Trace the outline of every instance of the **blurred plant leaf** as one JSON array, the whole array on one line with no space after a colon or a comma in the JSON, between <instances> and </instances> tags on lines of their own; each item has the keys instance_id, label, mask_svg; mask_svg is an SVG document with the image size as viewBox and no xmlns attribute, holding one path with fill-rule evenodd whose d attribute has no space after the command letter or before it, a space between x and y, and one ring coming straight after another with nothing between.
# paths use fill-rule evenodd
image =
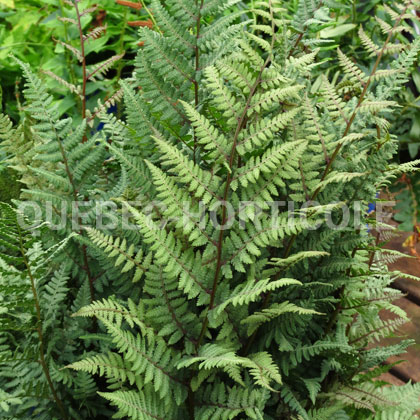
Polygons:
<instances>
[{"instance_id":1,"label":"blurred plant leaf","mask_svg":"<svg viewBox=\"0 0 420 420\"><path fill-rule=\"evenodd\" d=\"M330 27L322 30L320 32L320 37L324 39L337 37L345 34L355 28L357 26L354 24L343 24L334 27Z\"/></svg>"}]
</instances>

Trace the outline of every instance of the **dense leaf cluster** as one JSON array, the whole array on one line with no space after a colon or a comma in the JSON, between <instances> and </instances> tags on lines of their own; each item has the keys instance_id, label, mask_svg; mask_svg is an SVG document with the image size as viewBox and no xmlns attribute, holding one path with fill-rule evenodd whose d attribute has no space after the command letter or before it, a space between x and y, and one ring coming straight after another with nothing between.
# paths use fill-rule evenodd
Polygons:
<instances>
[{"instance_id":1,"label":"dense leaf cluster","mask_svg":"<svg viewBox=\"0 0 420 420\"><path fill-rule=\"evenodd\" d=\"M177 419L411 419L419 408L419 384L385 388L373 379L390 368L382 365L389 357L403 353L411 341L385 346L377 344L407 320L406 313L392 303L401 294L389 286L399 273L388 272L386 261L399 255L388 255L366 228L368 204L379 190L401 173L415 169L416 162L398 166L391 162L398 145L387 119L395 106L394 95L404 85L420 51L419 38L401 48L394 38L405 28L403 21L416 5L413 0L393 5L376 24L387 38L379 45L362 28L359 33L363 46L376 57L371 69L360 68L342 48L333 53L342 69L338 77L319 76L319 67L325 65L322 44L336 33L329 29L321 40L311 37L310 25L322 25L334 8L333 3L302 0L292 15L282 0L255 1L246 15L239 11L239 0L151 0L152 24L139 30L140 41L145 44L136 57L134 74L120 83L125 110L121 119L100 106L95 112L105 126L100 132L90 133L91 115L87 112L82 122L61 114L42 80L18 58L25 78L26 119L15 128L6 115L0 118L1 146L25 187L17 205L33 200L42 211L30 220L8 205L0 205L0 276L2 330L0 334L0 418L88 419L117 417L142 420ZM135 229L128 229L122 224L97 226L97 203L108 202L106 218L126 218ZM349 225L335 230L324 216L338 226L344 220L343 204L350 209ZM274 213L272 203L294 202L294 219L281 204ZM398 54L389 66L383 67L381 59L386 53ZM380 317L381 310L394 314L389 321ZM74 202L84 207L74 218ZM361 206L361 220L355 219L357 206ZM25 329L16 330L17 317ZM64 213L66 222L56 229Z\"/></svg>"}]
</instances>

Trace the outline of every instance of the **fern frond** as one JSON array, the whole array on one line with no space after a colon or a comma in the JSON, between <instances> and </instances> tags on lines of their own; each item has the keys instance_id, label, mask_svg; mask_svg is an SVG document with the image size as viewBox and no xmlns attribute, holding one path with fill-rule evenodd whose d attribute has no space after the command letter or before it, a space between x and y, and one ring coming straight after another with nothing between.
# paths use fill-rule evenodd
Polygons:
<instances>
[{"instance_id":1,"label":"fern frond","mask_svg":"<svg viewBox=\"0 0 420 420\"><path fill-rule=\"evenodd\" d=\"M344 71L351 81L358 84L363 87L367 83L367 78L365 74L339 49L337 50L338 54L339 62Z\"/></svg>"},{"instance_id":2,"label":"fern frond","mask_svg":"<svg viewBox=\"0 0 420 420\"><path fill-rule=\"evenodd\" d=\"M198 246L210 243L216 245L215 241L212 237L212 229L209 225L208 217L201 218L197 221L195 217L190 214L197 214L200 206L196 205L192 208L185 206L189 201L189 194L185 190L178 187L170 177L166 176L164 172L150 162L146 162L153 177L153 181L158 192L158 197L165 203L165 208L161 210L162 215L168 219L172 218L177 221L176 226L186 235L193 246Z\"/></svg>"},{"instance_id":3,"label":"fern frond","mask_svg":"<svg viewBox=\"0 0 420 420\"><path fill-rule=\"evenodd\" d=\"M178 362L177 367L179 369L186 368L197 362L200 369L208 369L219 368L223 369L230 366L236 366L244 364L244 359L236 355L234 351L221 346L217 344L210 344L210 343L201 347L201 348L197 356L186 357L182 360Z\"/></svg>"},{"instance_id":4,"label":"fern frond","mask_svg":"<svg viewBox=\"0 0 420 420\"><path fill-rule=\"evenodd\" d=\"M107 27L107 25L103 25L105 26L98 26L83 36L84 41L91 39L93 40L97 39L102 36L105 31L106 33Z\"/></svg>"},{"instance_id":5,"label":"fern frond","mask_svg":"<svg viewBox=\"0 0 420 420\"><path fill-rule=\"evenodd\" d=\"M112 236L106 235L94 229L88 228L88 235L94 244L104 249L104 252L108 254L108 257L112 258L117 257L115 261L116 268L124 263L124 264L120 272L125 273L135 268L133 279L133 283L139 281L148 269L150 262L151 254L148 259L144 257L143 250L140 248L137 252L133 243L127 249L127 243L126 239L120 241L119 237L114 239Z\"/></svg>"},{"instance_id":6,"label":"fern frond","mask_svg":"<svg viewBox=\"0 0 420 420\"><path fill-rule=\"evenodd\" d=\"M83 57L80 51L80 50L66 42L64 42L58 39L55 39L55 42L59 43L61 45L66 49L71 52L76 59L80 62L83 62Z\"/></svg>"},{"instance_id":7,"label":"fern frond","mask_svg":"<svg viewBox=\"0 0 420 420\"><path fill-rule=\"evenodd\" d=\"M93 68L89 69L89 72L87 76L87 80L92 80L93 82L96 78L101 77L103 77L106 72L108 72L113 65L124 57L125 53L124 52L120 54L118 54L113 56L101 63L96 64Z\"/></svg>"},{"instance_id":8,"label":"fern frond","mask_svg":"<svg viewBox=\"0 0 420 420\"><path fill-rule=\"evenodd\" d=\"M211 123L211 122L195 110L192 106L187 103L182 101L186 114L190 120L192 125L194 128L194 132L198 139L198 143L203 145L205 150L215 150L208 156L215 160L221 159L228 162L229 145L228 141L224 135L215 127Z\"/></svg>"},{"instance_id":9,"label":"fern frond","mask_svg":"<svg viewBox=\"0 0 420 420\"><path fill-rule=\"evenodd\" d=\"M216 200L221 201L216 192L218 191L220 183L218 177L202 169L192 161L187 158L180 150L163 140L160 136L157 135L153 138L160 149L162 153L162 164L171 167L171 171L175 173L179 181L186 185L189 191L194 194L194 196L202 201L206 204L212 203Z\"/></svg>"},{"instance_id":10,"label":"fern frond","mask_svg":"<svg viewBox=\"0 0 420 420\"><path fill-rule=\"evenodd\" d=\"M231 184L231 189L236 190L240 185L245 188L248 186L248 183L256 183L260 177L263 177L265 173L270 174L274 171L287 159L290 165L297 165L298 158L305 148L306 146L306 142L300 141L290 142L276 146L271 149L269 149L261 156L251 157L243 167L238 169L236 174L233 178Z\"/></svg>"},{"instance_id":11,"label":"fern frond","mask_svg":"<svg viewBox=\"0 0 420 420\"><path fill-rule=\"evenodd\" d=\"M77 95L81 98L82 98L82 90L80 86L76 86L66 81L52 72L48 70L43 70L42 72L57 81L71 92Z\"/></svg>"},{"instance_id":12,"label":"fern frond","mask_svg":"<svg viewBox=\"0 0 420 420\"><path fill-rule=\"evenodd\" d=\"M249 355L248 360L245 361L245 366L249 368L250 373L253 377L256 384L275 392L275 389L272 388L270 384L273 381L280 385L282 384L282 379L279 370L278 366L274 363L272 357L269 353L265 352L260 352Z\"/></svg>"},{"instance_id":13,"label":"fern frond","mask_svg":"<svg viewBox=\"0 0 420 420\"><path fill-rule=\"evenodd\" d=\"M123 321L127 322L132 327L136 325L145 333L149 330L141 319L141 309L134 304L131 300L128 300L129 309L115 301L114 299L104 299L101 301L96 301L80 309L71 316L76 317L97 317L102 321L114 324L120 327Z\"/></svg>"},{"instance_id":14,"label":"fern frond","mask_svg":"<svg viewBox=\"0 0 420 420\"><path fill-rule=\"evenodd\" d=\"M372 53L370 54L378 55L380 51L380 47L377 46L364 31L362 26L360 26L358 33L362 43L368 52Z\"/></svg>"},{"instance_id":15,"label":"fern frond","mask_svg":"<svg viewBox=\"0 0 420 420\"><path fill-rule=\"evenodd\" d=\"M262 324L270 321L284 314L290 313L294 313L300 315L323 315L318 312L311 309L300 307L294 304L287 301L280 303L275 303L264 309L260 311L255 312L242 320L241 322L248 325L247 333L250 335Z\"/></svg>"},{"instance_id":16,"label":"fern frond","mask_svg":"<svg viewBox=\"0 0 420 420\"><path fill-rule=\"evenodd\" d=\"M245 285L239 285L233 291L230 298L220 304L216 307L216 311L219 315L230 303L234 306L241 305L245 305L260 299L264 293L275 290L278 288L293 285L301 285L302 283L294 279L289 279L285 278L277 280L271 281L268 279L262 280L255 282L255 280L251 278Z\"/></svg>"},{"instance_id":17,"label":"fern frond","mask_svg":"<svg viewBox=\"0 0 420 420\"><path fill-rule=\"evenodd\" d=\"M337 118L341 116L347 125L349 118L345 109L345 104L344 102L337 93L334 86L328 81L327 77L323 77L323 89L324 87L323 94L325 95L327 102L327 108L333 117Z\"/></svg>"},{"instance_id":18,"label":"fern frond","mask_svg":"<svg viewBox=\"0 0 420 420\"><path fill-rule=\"evenodd\" d=\"M160 400L153 392L140 391L127 391L101 392L97 394L109 401L118 408L118 415L123 416L128 416L134 420L165 420L167 417L163 406L161 405Z\"/></svg>"},{"instance_id":19,"label":"fern frond","mask_svg":"<svg viewBox=\"0 0 420 420\"><path fill-rule=\"evenodd\" d=\"M231 388L221 383L208 386L200 396L200 404L197 410L197 417L203 420L212 420L233 419L242 413L251 419L259 420L263 420L263 408L267 399L268 393L255 389L251 389L235 386Z\"/></svg>"},{"instance_id":20,"label":"fern frond","mask_svg":"<svg viewBox=\"0 0 420 420\"><path fill-rule=\"evenodd\" d=\"M66 366L66 368L73 369L73 370L87 372L93 374L98 374L101 376L105 376L113 380L124 382L129 382L132 386L136 381L136 377L131 369L131 363L128 368L122 357L118 354L110 352L107 354L101 354L90 357Z\"/></svg>"},{"instance_id":21,"label":"fern frond","mask_svg":"<svg viewBox=\"0 0 420 420\"><path fill-rule=\"evenodd\" d=\"M255 76L244 63L237 63L234 61L224 60L216 63L216 67L221 75L225 78L233 83L242 91L244 95L248 95L256 81L256 77Z\"/></svg>"},{"instance_id":22,"label":"fern frond","mask_svg":"<svg viewBox=\"0 0 420 420\"><path fill-rule=\"evenodd\" d=\"M307 258L312 258L317 257L328 256L329 254L323 251L303 251L292 255L286 258L272 258L269 263L274 266L282 268L282 270L286 270L288 268L294 265Z\"/></svg>"},{"instance_id":23,"label":"fern frond","mask_svg":"<svg viewBox=\"0 0 420 420\"><path fill-rule=\"evenodd\" d=\"M154 253L154 259L156 263L165 267L164 271L169 275L176 276L180 275L179 286L191 298L201 295L203 299L207 300L209 292L201 280L205 277L202 271L202 263L200 254L191 250L183 252L182 243L174 236L172 232L167 233L164 229L161 229L152 221L143 214L129 206L130 211L132 212L138 223L144 236L145 243L149 244L150 248Z\"/></svg>"},{"instance_id":24,"label":"fern frond","mask_svg":"<svg viewBox=\"0 0 420 420\"><path fill-rule=\"evenodd\" d=\"M293 86L270 90L270 91L259 94L254 95L249 108L248 112L248 116L254 113L258 113L263 110L265 111L269 110L272 106L287 100L300 100L299 92L303 89L303 85L295 85Z\"/></svg>"},{"instance_id":25,"label":"fern frond","mask_svg":"<svg viewBox=\"0 0 420 420\"><path fill-rule=\"evenodd\" d=\"M298 115L300 109L297 107L289 111L279 114L273 118L266 118L257 121L255 125L251 125L246 131L242 131L239 137L237 148L238 153L242 155L250 151L255 147L260 147L265 144L268 144L276 135L278 131L283 129L288 126L291 121Z\"/></svg>"},{"instance_id":26,"label":"fern frond","mask_svg":"<svg viewBox=\"0 0 420 420\"><path fill-rule=\"evenodd\" d=\"M240 109L242 108L241 103L237 101L224 83L222 83L218 70L214 67L210 67L206 69L205 74L207 86L212 92L212 101L217 109L221 111L226 119L227 117L227 124L231 127L235 126L240 118Z\"/></svg>"},{"instance_id":27,"label":"fern frond","mask_svg":"<svg viewBox=\"0 0 420 420\"><path fill-rule=\"evenodd\" d=\"M392 26L379 17L375 16L376 21L378 22L381 29L384 34L393 34L400 33L404 31L408 32L412 32L412 30L410 27L402 25Z\"/></svg>"},{"instance_id":28,"label":"fern frond","mask_svg":"<svg viewBox=\"0 0 420 420\"><path fill-rule=\"evenodd\" d=\"M178 289L178 283L176 278L166 276L161 267L152 267L148 272L146 277L144 290L151 298L144 299L146 320L158 331L160 336L167 337L169 346L176 343L181 339L185 339L196 345L199 332L198 328L199 324L198 318L194 314L190 312L188 302L182 291Z\"/></svg>"},{"instance_id":29,"label":"fern frond","mask_svg":"<svg viewBox=\"0 0 420 420\"><path fill-rule=\"evenodd\" d=\"M164 340L160 337L154 336L150 334L144 337L134 336L131 332L121 330L118 326L111 322L102 320L108 331L113 338L113 341L119 352L124 354L124 360L132 363L132 370L137 378L141 379L143 385L151 384L154 390L163 399L170 401L174 398L178 406L186 399L186 387L182 381L177 377L177 373L174 367L179 364L178 359L172 350L168 348Z\"/></svg>"}]
</instances>

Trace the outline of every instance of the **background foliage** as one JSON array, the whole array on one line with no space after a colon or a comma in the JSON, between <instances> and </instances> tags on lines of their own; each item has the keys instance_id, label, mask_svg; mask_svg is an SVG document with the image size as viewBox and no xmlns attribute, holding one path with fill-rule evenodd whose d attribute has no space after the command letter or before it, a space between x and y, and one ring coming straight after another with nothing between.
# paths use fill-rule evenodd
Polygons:
<instances>
[{"instance_id":1,"label":"background foliage","mask_svg":"<svg viewBox=\"0 0 420 420\"><path fill-rule=\"evenodd\" d=\"M21 83L21 73L18 66L9 56L11 52L20 59L29 63L40 72L43 70L52 71L60 77L74 84L79 84L82 77L80 65L77 60L59 41L64 41L76 47L80 44L78 29L70 22L59 20L60 17L75 18L74 13L63 0L41 1L37 0L23 1L17 0L13 7L5 7L3 2L0 18L0 75L3 93L2 101L5 111L15 119L19 119L19 100L22 88ZM88 40L87 47L88 65L92 67L116 54L126 53L125 57L106 78L102 77L90 84L87 94L91 105L95 105L99 98L103 100L112 94L122 74L128 75L129 69L126 69L126 63L132 59L138 49L136 27L129 26L128 22L143 19L148 15L143 11L121 5L112 0L105 0L98 5L97 9L82 18L82 28L86 33L97 27L106 25L107 29L100 38ZM60 114L69 113L76 116L81 106L66 88L60 87L54 79L44 76L43 78L48 87L54 90ZM90 8L97 5L96 1L86 1L83 7Z\"/></svg>"}]
</instances>

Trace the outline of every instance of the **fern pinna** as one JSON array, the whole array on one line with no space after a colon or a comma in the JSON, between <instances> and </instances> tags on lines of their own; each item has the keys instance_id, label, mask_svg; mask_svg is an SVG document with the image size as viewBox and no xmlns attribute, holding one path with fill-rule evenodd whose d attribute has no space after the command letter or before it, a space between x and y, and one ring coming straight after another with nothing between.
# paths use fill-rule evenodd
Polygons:
<instances>
[{"instance_id":1,"label":"fern pinna","mask_svg":"<svg viewBox=\"0 0 420 420\"><path fill-rule=\"evenodd\" d=\"M4 119L1 134L12 154L12 137L27 136L36 144L37 161L16 150L11 160L20 165L29 189L24 193L44 202L51 188L53 203L104 199L113 202L113 215L126 215L133 229L95 228L93 208L88 209L83 229L79 229L66 247L73 280L98 299L82 307L78 297L73 318L87 346L73 350L66 370L53 361L58 382L73 385L75 374L105 378L89 388L102 397L95 407L115 407L115 417L137 419L327 419L372 419L411 418L420 405L418 384L384 388L372 379L389 368L381 366L389 357L403 353L410 341L386 347L376 345L378 340L396 330L406 319L406 314L390 302L401 295L389 286L399 273L389 273L384 262L390 257L367 231L365 210L377 191L403 171L412 170L416 164L398 166L390 163L397 144L386 118L395 105L391 97L404 84L407 71L417 59L420 46L418 38L401 52L388 69L381 68L382 55L392 50L403 19L415 5L412 0L389 8L389 23L377 22L387 38L375 53L377 58L369 74L357 66L342 50L336 52L343 73L316 84L320 63L318 43L305 35L309 26L320 22L335 6L329 2L300 1L298 11L291 17L280 0L253 1L253 20L248 20L239 1L203 0L152 0L153 27L138 31L142 42L133 76L121 83L126 111L122 120L99 110L105 129L83 143L85 125L74 128L71 121L58 118L48 106L48 97L37 77L24 65L32 118L15 131ZM82 330L93 327L84 320L93 316L100 321L92 334ZM394 318L385 322L378 316L381 309L394 312ZM364 44L370 53L373 41L360 31ZM69 236L69 227L49 235ZM77 264L85 252L89 264ZM227 13L235 5L239 13Z\"/></svg>"}]
</instances>

